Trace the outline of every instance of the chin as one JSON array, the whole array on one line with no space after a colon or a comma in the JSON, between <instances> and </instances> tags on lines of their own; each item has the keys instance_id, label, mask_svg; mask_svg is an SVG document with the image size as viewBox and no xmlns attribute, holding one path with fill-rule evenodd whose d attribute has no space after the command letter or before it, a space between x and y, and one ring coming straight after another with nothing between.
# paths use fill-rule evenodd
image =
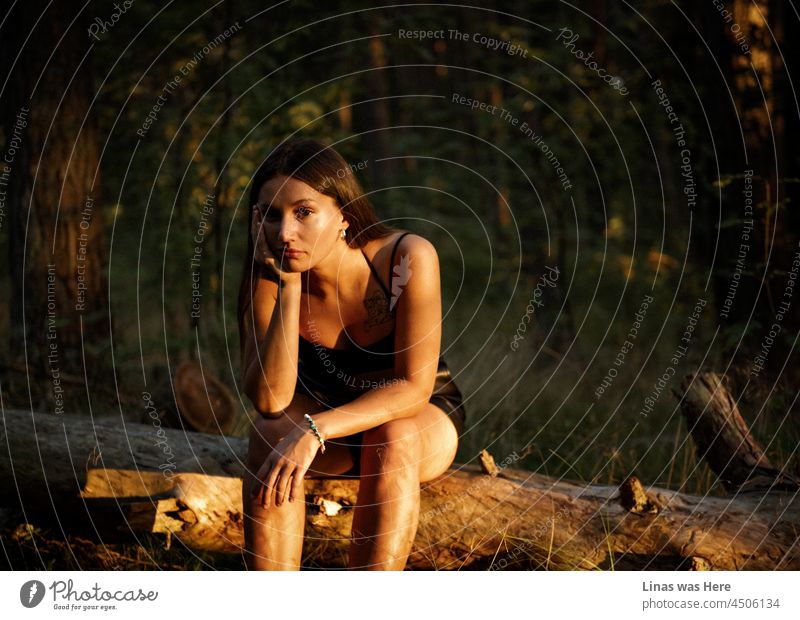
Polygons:
<instances>
[{"instance_id":1,"label":"chin","mask_svg":"<svg viewBox=\"0 0 800 620\"><path fill-rule=\"evenodd\" d=\"M296 273L302 273L309 270L308 266L298 264L298 261L289 261L291 262L286 262L282 265L281 269L287 272Z\"/></svg>"}]
</instances>

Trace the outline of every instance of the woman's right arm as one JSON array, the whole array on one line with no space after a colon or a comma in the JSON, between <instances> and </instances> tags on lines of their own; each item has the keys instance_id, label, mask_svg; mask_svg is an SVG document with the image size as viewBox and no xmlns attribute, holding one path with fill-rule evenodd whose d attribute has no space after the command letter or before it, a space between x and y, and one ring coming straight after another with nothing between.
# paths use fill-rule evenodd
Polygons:
<instances>
[{"instance_id":1,"label":"woman's right arm","mask_svg":"<svg viewBox=\"0 0 800 620\"><path fill-rule=\"evenodd\" d=\"M297 379L299 328L299 315L301 299L301 287L300 280L285 282L282 287L269 279L258 278L253 297L252 312L245 312L244 323L245 335L242 356L242 385L244 393L250 398L256 408L263 416L278 417L293 400Z\"/></svg>"}]
</instances>

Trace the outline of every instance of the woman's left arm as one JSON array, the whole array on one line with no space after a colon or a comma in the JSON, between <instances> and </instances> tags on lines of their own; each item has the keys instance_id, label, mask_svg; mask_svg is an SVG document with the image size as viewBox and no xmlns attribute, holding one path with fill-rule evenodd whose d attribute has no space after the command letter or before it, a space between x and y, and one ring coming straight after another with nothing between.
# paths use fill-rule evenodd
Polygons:
<instances>
[{"instance_id":1,"label":"woman's left arm","mask_svg":"<svg viewBox=\"0 0 800 620\"><path fill-rule=\"evenodd\" d=\"M375 427L394 419L413 416L426 406L434 389L441 344L441 295L439 262L435 247L428 240L416 235L408 235L401 240L397 250L400 260L394 268L391 286L392 300L396 309L395 363L393 380L388 379L346 404L313 415L320 434L326 439L343 437Z\"/></svg>"}]
</instances>

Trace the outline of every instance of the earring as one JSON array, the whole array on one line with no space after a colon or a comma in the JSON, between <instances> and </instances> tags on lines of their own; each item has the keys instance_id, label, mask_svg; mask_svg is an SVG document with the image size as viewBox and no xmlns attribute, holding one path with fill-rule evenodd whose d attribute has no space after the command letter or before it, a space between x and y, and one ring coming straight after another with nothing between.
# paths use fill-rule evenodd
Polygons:
<instances>
[{"instance_id":1,"label":"earring","mask_svg":"<svg viewBox=\"0 0 800 620\"><path fill-rule=\"evenodd\" d=\"M341 239L345 239L346 238L346 234L345 229L340 229L340 237Z\"/></svg>"}]
</instances>

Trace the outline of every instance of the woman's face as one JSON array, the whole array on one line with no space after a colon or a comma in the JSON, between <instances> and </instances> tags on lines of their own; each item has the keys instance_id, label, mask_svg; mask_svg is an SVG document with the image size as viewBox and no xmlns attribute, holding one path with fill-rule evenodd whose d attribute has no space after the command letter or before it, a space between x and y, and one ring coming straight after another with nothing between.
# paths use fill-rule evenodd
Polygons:
<instances>
[{"instance_id":1,"label":"woman's face","mask_svg":"<svg viewBox=\"0 0 800 620\"><path fill-rule=\"evenodd\" d=\"M269 246L279 263L283 260L283 268L292 271L306 271L330 253L337 243L343 243L339 231L348 227L334 198L320 193L305 183L291 177L277 176L265 183L259 193L259 204L262 212L265 237Z\"/></svg>"}]
</instances>

